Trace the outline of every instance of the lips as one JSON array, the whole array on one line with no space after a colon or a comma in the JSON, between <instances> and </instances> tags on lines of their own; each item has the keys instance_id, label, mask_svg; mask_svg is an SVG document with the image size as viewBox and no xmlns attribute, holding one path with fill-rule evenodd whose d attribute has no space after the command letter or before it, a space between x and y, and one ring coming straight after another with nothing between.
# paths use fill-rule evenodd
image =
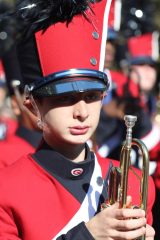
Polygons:
<instances>
[{"instance_id":1,"label":"lips","mask_svg":"<svg viewBox=\"0 0 160 240\"><path fill-rule=\"evenodd\" d=\"M83 135L87 133L89 129L89 126L75 126L70 128L70 133L73 135Z\"/></svg>"}]
</instances>

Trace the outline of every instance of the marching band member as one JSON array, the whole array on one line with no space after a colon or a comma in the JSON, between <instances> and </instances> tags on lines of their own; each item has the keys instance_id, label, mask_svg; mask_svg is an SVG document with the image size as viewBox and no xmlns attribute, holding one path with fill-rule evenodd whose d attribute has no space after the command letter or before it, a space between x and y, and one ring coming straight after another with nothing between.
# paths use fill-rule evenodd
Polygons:
<instances>
[{"instance_id":1,"label":"marching band member","mask_svg":"<svg viewBox=\"0 0 160 240\"><path fill-rule=\"evenodd\" d=\"M111 161L97 156L91 151L86 143L95 130L98 123L103 97L106 93L109 84L107 76L103 71L104 55L107 27L107 19L110 6L110 0L94 1L44 1L29 3L21 0L19 10L26 27L31 33L34 29L34 34L29 35L18 44L18 52L23 78L26 84L25 91L27 96L23 104L38 117L38 125L43 133L43 142L34 154L27 155L18 160L11 166L0 171L0 239L25 240L70 239L74 240L85 239L109 240L114 239L134 239L146 234L146 240L154 239L154 230L151 226L152 222L152 215L151 211L154 200L154 186L151 177L149 181L149 191L147 217L142 209L133 209L128 206L138 203L137 185L138 181L134 174L130 173L128 194L132 193L132 197L127 197L127 208L119 208L119 201L100 212L101 204L107 200L107 191L108 177ZM119 164L113 161L114 166Z\"/></svg>"},{"instance_id":2,"label":"marching band member","mask_svg":"<svg viewBox=\"0 0 160 240\"><path fill-rule=\"evenodd\" d=\"M31 113L28 110L23 104L24 94L23 81L21 76L20 69L15 46L14 45L2 56L2 61L6 78L6 83L11 104L11 108L15 117L14 117L13 121L11 118L3 120L7 126L7 131L6 135L4 139L0 141L0 148L1 152L0 161L0 169L8 166L15 162L18 158L25 154L27 154L35 151L35 149L39 146L41 139L41 134L38 128L35 116Z\"/></svg>"}]
</instances>

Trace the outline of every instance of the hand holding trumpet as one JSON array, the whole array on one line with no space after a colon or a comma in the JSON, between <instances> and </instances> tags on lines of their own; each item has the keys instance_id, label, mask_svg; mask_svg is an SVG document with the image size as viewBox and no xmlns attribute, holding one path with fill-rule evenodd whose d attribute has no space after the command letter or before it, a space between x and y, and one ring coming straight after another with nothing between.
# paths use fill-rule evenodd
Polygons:
<instances>
[{"instance_id":1,"label":"hand holding trumpet","mask_svg":"<svg viewBox=\"0 0 160 240\"><path fill-rule=\"evenodd\" d=\"M146 224L145 211L141 209L136 209L130 208L130 207L132 203L132 199L129 195L127 198L127 208L120 208L120 206L119 202L114 203L113 205L105 209L99 213L88 222L86 224L87 229L88 229L94 238L94 239L99 240L107 240L128 239L136 239L144 235L145 233L146 237L145 240L153 240L155 234L154 230L150 225Z\"/></svg>"}]
</instances>

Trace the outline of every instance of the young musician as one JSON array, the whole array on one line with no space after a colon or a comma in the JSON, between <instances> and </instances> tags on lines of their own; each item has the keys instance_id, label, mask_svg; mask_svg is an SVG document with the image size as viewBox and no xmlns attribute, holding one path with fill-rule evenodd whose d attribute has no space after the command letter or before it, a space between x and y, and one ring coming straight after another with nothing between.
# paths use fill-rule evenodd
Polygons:
<instances>
[{"instance_id":1,"label":"young musician","mask_svg":"<svg viewBox=\"0 0 160 240\"><path fill-rule=\"evenodd\" d=\"M22 41L18 47L21 68L26 85L26 98L24 105L38 117L38 125L43 132L43 141L36 153L27 155L16 161L16 163L0 172L0 239L25 240L48 240L53 239L60 240L64 239L73 240L88 240L135 239L145 234L147 240L154 239L154 229L149 225L152 221L151 211L154 199L154 185L150 178L149 183L149 191L147 217L142 209L132 209L129 205L137 203L139 197L135 190L138 188L138 179L131 173L129 179L129 193L133 195L127 199L127 208L119 209L119 201L100 212L101 204L107 201L107 189L109 172L111 165L111 160L98 157L91 151L86 143L95 130L98 123L102 102L109 85L107 75L103 73L104 51L106 39L105 35L110 1L103 0L101 1L68 1L58 2L39 1L25 5L25 1L21 1L20 11L25 20L26 28L37 31L33 34L26 41ZM50 21L55 24L46 29L50 25ZM114 165L119 165L115 160ZM30 22L34 23L28 26ZM103 29L103 21L105 24Z\"/></svg>"},{"instance_id":2,"label":"young musician","mask_svg":"<svg viewBox=\"0 0 160 240\"><path fill-rule=\"evenodd\" d=\"M24 96L24 92L23 81L21 76L19 64L16 51L15 44L3 55L2 61L4 68L5 73L8 92L11 104L11 108L15 117L14 121L10 119L5 121L7 126L7 131L6 135L4 139L0 141L0 149L1 153L0 158L0 169L8 166L15 162L18 158L25 154L29 153L34 152L37 147L39 146L42 136L37 126L36 118L23 104ZM13 128L14 124L16 126Z\"/></svg>"}]
</instances>

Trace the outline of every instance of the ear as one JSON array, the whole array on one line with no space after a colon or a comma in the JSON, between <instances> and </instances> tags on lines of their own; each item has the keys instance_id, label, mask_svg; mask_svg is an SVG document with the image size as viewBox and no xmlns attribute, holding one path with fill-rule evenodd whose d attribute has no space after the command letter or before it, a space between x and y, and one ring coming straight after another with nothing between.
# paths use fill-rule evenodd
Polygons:
<instances>
[{"instance_id":1,"label":"ear","mask_svg":"<svg viewBox=\"0 0 160 240\"><path fill-rule=\"evenodd\" d=\"M104 102L104 98L107 96L107 92L106 91L102 93L101 100L101 107L102 107Z\"/></svg>"},{"instance_id":2,"label":"ear","mask_svg":"<svg viewBox=\"0 0 160 240\"><path fill-rule=\"evenodd\" d=\"M26 98L23 103L23 104L28 110L32 112L32 115L33 113L36 117L38 115L37 111L34 107L32 103L30 98Z\"/></svg>"}]
</instances>

